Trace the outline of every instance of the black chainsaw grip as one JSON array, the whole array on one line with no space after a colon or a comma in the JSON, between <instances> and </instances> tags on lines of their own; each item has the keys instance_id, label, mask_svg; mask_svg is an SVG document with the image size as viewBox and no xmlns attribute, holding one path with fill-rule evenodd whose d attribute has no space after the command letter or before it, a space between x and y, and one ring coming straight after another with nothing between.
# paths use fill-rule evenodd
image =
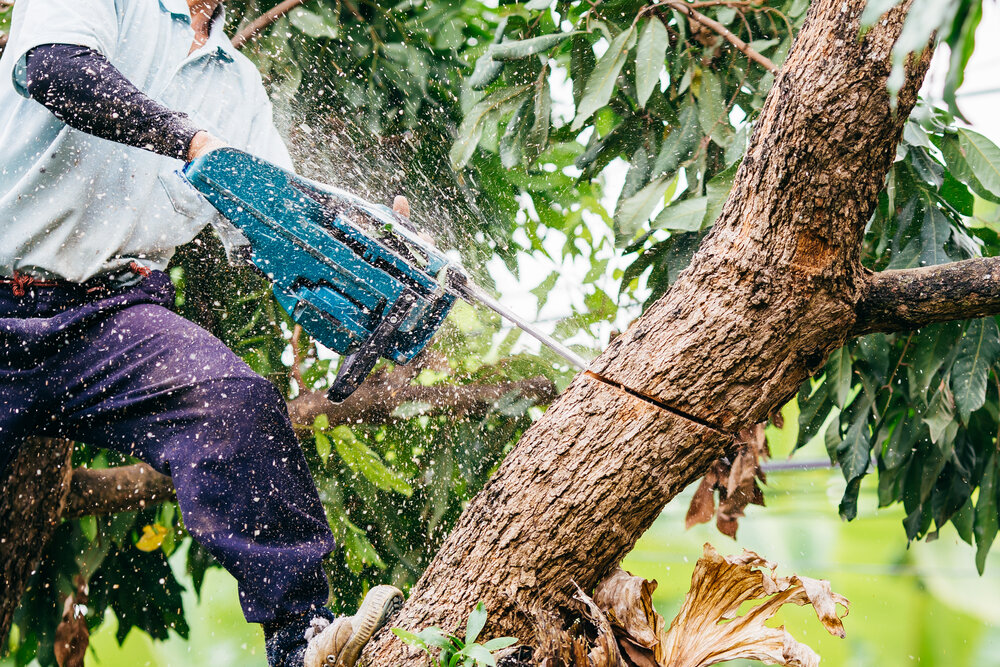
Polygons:
<instances>
[{"instance_id":1,"label":"black chainsaw grip","mask_svg":"<svg viewBox=\"0 0 1000 667\"><path fill-rule=\"evenodd\" d=\"M408 288L401 294L376 327L370 336L355 353L345 357L338 371L334 382L327 394L328 401L340 403L350 396L366 378L380 358L384 356L390 346L400 324L406 319L417 300L417 294Z\"/></svg>"}]
</instances>

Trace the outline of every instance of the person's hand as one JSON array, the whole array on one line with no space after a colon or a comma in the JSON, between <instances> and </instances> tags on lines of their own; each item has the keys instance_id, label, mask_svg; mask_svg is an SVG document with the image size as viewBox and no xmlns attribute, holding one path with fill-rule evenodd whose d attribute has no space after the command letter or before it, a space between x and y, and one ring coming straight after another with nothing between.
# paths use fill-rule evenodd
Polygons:
<instances>
[{"instance_id":1,"label":"person's hand","mask_svg":"<svg viewBox=\"0 0 1000 667\"><path fill-rule=\"evenodd\" d=\"M410 207L407 197L400 195L396 195L392 205L392 210L397 214L408 219L410 216Z\"/></svg>"},{"instance_id":2,"label":"person's hand","mask_svg":"<svg viewBox=\"0 0 1000 667\"><path fill-rule=\"evenodd\" d=\"M230 145L206 131L200 131L194 135L189 145L188 152L188 161L191 161L214 150L227 147Z\"/></svg>"}]
</instances>

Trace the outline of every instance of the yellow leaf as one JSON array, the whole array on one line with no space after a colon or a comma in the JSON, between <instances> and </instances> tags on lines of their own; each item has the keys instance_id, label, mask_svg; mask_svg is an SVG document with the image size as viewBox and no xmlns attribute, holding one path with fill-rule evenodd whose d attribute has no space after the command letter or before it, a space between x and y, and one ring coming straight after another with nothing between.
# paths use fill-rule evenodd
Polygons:
<instances>
[{"instance_id":1,"label":"yellow leaf","mask_svg":"<svg viewBox=\"0 0 1000 667\"><path fill-rule=\"evenodd\" d=\"M149 552L156 550L161 546L168 533L168 528L157 524L144 526L143 530L143 534L137 542L136 547L142 551Z\"/></svg>"}]
</instances>

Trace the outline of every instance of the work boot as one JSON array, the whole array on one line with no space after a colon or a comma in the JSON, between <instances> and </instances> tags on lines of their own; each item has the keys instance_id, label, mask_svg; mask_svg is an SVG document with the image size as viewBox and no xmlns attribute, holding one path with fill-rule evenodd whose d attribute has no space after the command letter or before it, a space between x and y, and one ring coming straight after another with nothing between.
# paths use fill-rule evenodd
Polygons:
<instances>
[{"instance_id":1,"label":"work boot","mask_svg":"<svg viewBox=\"0 0 1000 667\"><path fill-rule=\"evenodd\" d=\"M381 585L370 590L355 615L347 617L335 617L332 612L324 608L294 618L276 627L269 626L265 628L267 655L270 667L354 667L363 648L375 633L384 626L402 605L404 597L401 591L393 586Z\"/></svg>"}]
</instances>

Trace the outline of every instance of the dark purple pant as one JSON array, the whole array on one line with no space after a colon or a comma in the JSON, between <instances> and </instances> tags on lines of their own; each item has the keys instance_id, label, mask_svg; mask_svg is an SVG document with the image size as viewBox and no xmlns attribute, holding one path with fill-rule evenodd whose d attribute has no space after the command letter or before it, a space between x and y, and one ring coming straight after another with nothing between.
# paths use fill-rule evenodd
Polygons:
<instances>
[{"instance_id":1,"label":"dark purple pant","mask_svg":"<svg viewBox=\"0 0 1000 667\"><path fill-rule=\"evenodd\" d=\"M324 512L279 392L208 332L169 310L175 293L166 274L156 272L139 285L116 292L89 294L79 286L33 287L23 296L14 296L9 285L0 285L0 475L6 469L20 442L28 435L57 435L131 454L172 476L187 530L238 580L241 601L247 621L261 623L327 603L328 587L320 562L335 546Z\"/></svg>"}]
</instances>

